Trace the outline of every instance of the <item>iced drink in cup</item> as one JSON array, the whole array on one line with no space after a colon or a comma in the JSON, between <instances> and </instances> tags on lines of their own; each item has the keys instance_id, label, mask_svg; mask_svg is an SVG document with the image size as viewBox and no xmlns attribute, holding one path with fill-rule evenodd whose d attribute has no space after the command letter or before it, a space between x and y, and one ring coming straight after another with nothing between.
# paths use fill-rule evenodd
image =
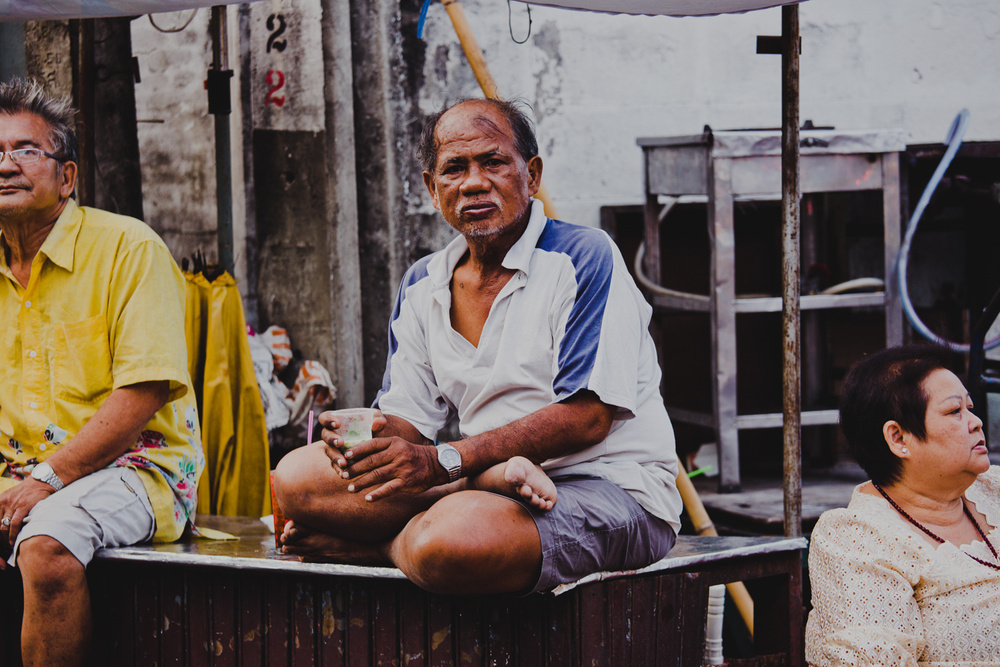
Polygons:
<instances>
[{"instance_id":1,"label":"iced drink in cup","mask_svg":"<svg viewBox=\"0 0 1000 667\"><path fill-rule=\"evenodd\" d=\"M372 439L372 423L377 410L369 408L353 408L333 411L340 424L338 428L334 430L343 442L341 449L345 452L355 445L368 440Z\"/></svg>"}]
</instances>

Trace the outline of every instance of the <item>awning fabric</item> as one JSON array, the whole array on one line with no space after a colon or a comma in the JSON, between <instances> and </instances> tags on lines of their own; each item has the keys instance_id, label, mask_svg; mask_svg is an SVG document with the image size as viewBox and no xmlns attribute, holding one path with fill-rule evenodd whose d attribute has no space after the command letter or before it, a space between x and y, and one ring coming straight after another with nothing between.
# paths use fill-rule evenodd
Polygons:
<instances>
[{"instance_id":1,"label":"awning fabric","mask_svg":"<svg viewBox=\"0 0 1000 667\"><path fill-rule=\"evenodd\" d=\"M0 21L47 20L120 16L134 16L229 4L252 0L0 0ZM653 15L688 16L740 13L799 2L805 0L529 0L528 4L610 13Z\"/></svg>"},{"instance_id":2,"label":"awning fabric","mask_svg":"<svg viewBox=\"0 0 1000 667\"><path fill-rule=\"evenodd\" d=\"M250 0L0 0L0 21L53 20L123 16L134 16L237 3Z\"/></svg>"},{"instance_id":3,"label":"awning fabric","mask_svg":"<svg viewBox=\"0 0 1000 667\"><path fill-rule=\"evenodd\" d=\"M746 12L800 2L805 0L518 0L530 4L607 13L679 16L699 16Z\"/></svg>"}]
</instances>

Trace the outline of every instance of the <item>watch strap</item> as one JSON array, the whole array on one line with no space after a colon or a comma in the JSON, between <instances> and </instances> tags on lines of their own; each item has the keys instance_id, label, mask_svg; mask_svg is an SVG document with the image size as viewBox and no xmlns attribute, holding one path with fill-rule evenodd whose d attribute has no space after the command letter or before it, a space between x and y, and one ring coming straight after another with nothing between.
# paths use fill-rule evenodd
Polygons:
<instances>
[{"instance_id":1,"label":"watch strap","mask_svg":"<svg viewBox=\"0 0 1000 667\"><path fill-rule=\"evenodd\" d=\"M50 485L57 491L62 490L65 486L58 476L48 463L44 463L37 464L30 475L37 480Z\"/></svg>"}]
</instances>

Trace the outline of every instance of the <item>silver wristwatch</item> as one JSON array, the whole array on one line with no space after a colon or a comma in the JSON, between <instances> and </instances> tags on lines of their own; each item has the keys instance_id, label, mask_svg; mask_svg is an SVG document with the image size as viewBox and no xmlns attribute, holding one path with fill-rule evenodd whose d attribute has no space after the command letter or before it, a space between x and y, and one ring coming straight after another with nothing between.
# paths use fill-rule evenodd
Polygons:
<instances>
[{"instance_id":1,"label":"silver wristwatch","mask_svg":"<svg viewBox=\"0 0 1000 667\"><path fill-rule=\"evenodd\" d=\"M454 482L461 477L462 469L462 460L461 455L456 448L451 445L446 443L436 444L438 461L448 473L450 482Z\"/></svg>"},{"instance_id":2,"label":"silver wristwatch","mask_svg":"<svg viewBox=\"0 0 1000 667\"><path fill-rule=\"evenodd\" d=\"M48 463L43 462L36 465L29 475L34 479L50 485L57 491L61 490L65 486Z\"/></svg>"}]
</instances>

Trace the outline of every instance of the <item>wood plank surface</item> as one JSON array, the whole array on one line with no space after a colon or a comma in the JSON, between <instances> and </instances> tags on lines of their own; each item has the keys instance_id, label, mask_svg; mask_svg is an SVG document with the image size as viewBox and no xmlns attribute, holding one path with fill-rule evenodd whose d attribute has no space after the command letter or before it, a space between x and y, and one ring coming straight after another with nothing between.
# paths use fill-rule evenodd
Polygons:
<instances>
[{"instance_id":1,"label":"wood plank surface","mask_svg":"<svg viewBox=\"0 0 1000 667\"><path fill-rule=\"evenodd\" d=\"M492 665L532 666L589 665L698 665L703 654L708 585L748 578L770 578L758 607L770 611L760 622L759 650L766 665L801 653L801 547L798 542L761 538L681 539L666 569L616 574L572 587L557 595L435 596L392 574L380 578L361 568L356 576L324 574L282 560L274 570L273 540L267 530L249 525L240 538L247 544L196 543L125 553L122 559L100 557L88 569L94 608L94 648L91 665L253 666L318 665L333 667ZM20 665L17 651L20 620L16 603L0 608L0 667ZM6 591L22 599L17 571L0 573ZM175 562L179 553L193 564Z\"/></svg>"}]
</instances>

